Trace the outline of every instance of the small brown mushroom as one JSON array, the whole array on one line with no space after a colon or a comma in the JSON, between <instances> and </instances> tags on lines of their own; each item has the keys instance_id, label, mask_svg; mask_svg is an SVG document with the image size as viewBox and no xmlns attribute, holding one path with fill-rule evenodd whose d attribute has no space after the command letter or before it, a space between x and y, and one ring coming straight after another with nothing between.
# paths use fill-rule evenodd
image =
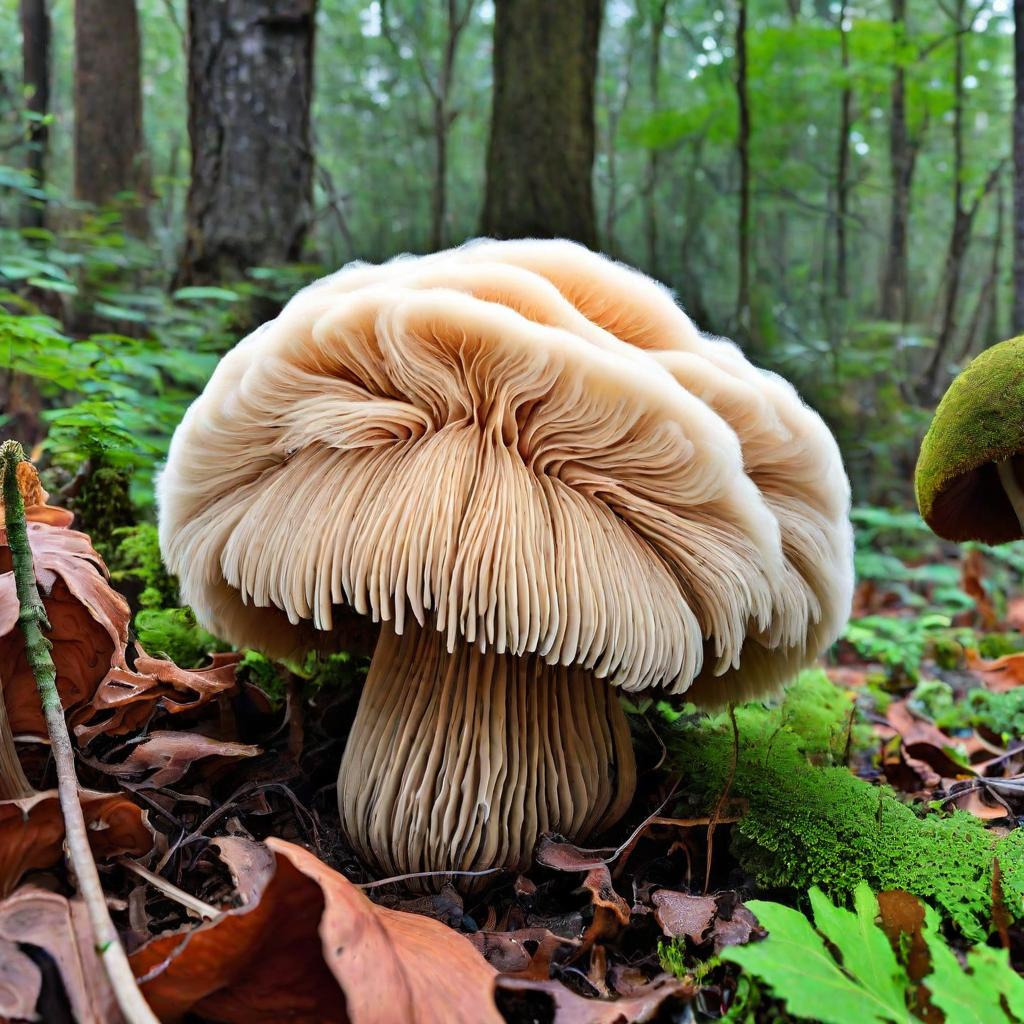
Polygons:
<instances>
[{"instance_id":1,"label":"small brown mushroom","mask_svg":"<svg viewBox=\"0 0 1024 1024\"><path fill-rule=\"evenodd\" d=\"M342 826L359 854L386 874L525 866L539 833L550 830L581 839L614 823L627 807L635 782L628 727L613 687L683 694L697 680L740 671L751 636L769 653L791 643L797 669L819 654L823 637L807 627L816 610L805 589L792 585L778 518L744 468L738 435L714 408L680 384L680 374L608 330L566 299L556 280L457 253L348 269L299 293L279 316L229 352L176 433L160 486L161 546L200 622L226 639L280 657L347 646L358 615L380 624L380 635L338 780ZM848 576L840 542L833 569Z\"/></svg>"}]
</instances>

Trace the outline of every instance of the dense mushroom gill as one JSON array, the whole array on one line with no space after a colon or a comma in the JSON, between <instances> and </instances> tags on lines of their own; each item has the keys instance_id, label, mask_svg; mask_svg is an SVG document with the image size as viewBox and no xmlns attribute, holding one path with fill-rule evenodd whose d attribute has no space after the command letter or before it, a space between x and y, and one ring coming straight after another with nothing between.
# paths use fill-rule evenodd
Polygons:
<instances>
[{"instance_id":1,"label":"dense mushroom gill","mask_svg":"<svg viewBox=\"0 0 1024 1024\"><path fill-rule=\"evenodd\" d=\"M576 666L548 666L536 655L517 657L461 643L450 655L439 632L412 625L400 636L385 625L347 746L339 780L339 804L342 822L358 853L390 875L443 870L486 870L493 867L525 868L539 834L549 831L587 837L619 819L630 802L636 780L629 726L612 687ZM473 888L472 879L462 881L462 888Z\"/></svg>"}]
</instances>

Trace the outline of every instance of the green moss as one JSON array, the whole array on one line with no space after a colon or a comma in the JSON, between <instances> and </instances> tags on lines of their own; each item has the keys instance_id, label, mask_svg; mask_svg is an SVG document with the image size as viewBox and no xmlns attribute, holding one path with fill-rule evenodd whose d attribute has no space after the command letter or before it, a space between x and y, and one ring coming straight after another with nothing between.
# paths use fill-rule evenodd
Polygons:
<instances>
[{"instance_id":1,"label":"green moss","mask_svg":"<svg viewBox=\"0 0 1024 1024\"><path fill-rule=\"evenodd\" d=\"M89 535L93 545L106 561L114 557L116 545L115 536L120 531L135 524L135 513L130 494L131 470L124 467L107 466L101 464L86 476L80 490L73 500L73 508L78 520L78 528Z\"/></svg>"},{"instance_id":2,"label":"green moss","mask_svg":"<svg viewBox=\"0 0 1024 1024\"><path fill-rule=\"evenodd\" d=\"M113 582L139 593L138 602L143 608L174 608L179 602L177 581L165 568L160 551L157 527L151 523L142 523L135 526L114 530L115 547L108 563Z\"/></svg>"},{"instance_id":3,"label":"green moss","mask_svg":"<svg viewBox=\"0 0 1024 1024\"><path fill-rule=\"evenodd\" d=\"M999 855L1007 903L1015 917L1024 917L1024 833L1018 830L1001 840L968 814L919 813L899 800L890 789L864 782L839 763L847 713L835 716L829 729L812 722L810 732L801 732L808 718L793 712L821 688L821 680L812 673L803 675L780 708L745 705L736 710L741 740L732 793L748 802L746 813L732 829L732 852L761 887L804 891L816 884L833 897L848 896L862 879L876 891L902 888L931 902L972 941L984 938L990 926L993 859ZM706 813L716 803L730 771L733 746L731 723L724 715L694 727L681 718L670 748L696 805Z\"/></svg>"},{"instance_id":4,"label":"green moss","mask_svg":"<svg viewBox=\"0 0 1024 1024\"><path fill-rule=\"evenodd\" d=\"M1024 335L991 347L974 359L951 384L939 405L922 444L915 475L915 488L919 508L924 519L931 523L934 501L955 479L985 464L1009 458L1024 449L1024 339Z\"/></svg>"},{"instance_id":5,"label":"green moss","mask_svg":"<svg viewBox=\"0 0 1024 1024\"><path fill-rule=\"evenodd\" d=\"M190 609L180 608L148 608L139 612L135 619L135 632L142 647L151 655L165 655L176 664L185 668L197 667L204 662L210 652L229 649L198 625Z\"/></svg>"}]
</instances>

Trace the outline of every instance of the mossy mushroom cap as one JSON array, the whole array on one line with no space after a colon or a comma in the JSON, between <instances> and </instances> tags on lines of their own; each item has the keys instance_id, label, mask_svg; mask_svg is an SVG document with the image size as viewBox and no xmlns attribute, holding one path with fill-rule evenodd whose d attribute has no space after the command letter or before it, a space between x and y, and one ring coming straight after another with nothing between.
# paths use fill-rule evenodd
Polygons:
<instances>
[{"instance_id":1,"label":"mossy mushroom cap","mask_svg":"<svg viewBox=\"0 0 1024 1024\"><path fill-rule=\"evenodd\" d=\"M952 541L977 540L994 545L1022 538L1024 532L999 474L998 465L1024 452L1024 335L998 344L980 354L955 378L940 403L921 447L915 474L916 496L921 515L936 534Z\"/></svg>"}]
</instances>

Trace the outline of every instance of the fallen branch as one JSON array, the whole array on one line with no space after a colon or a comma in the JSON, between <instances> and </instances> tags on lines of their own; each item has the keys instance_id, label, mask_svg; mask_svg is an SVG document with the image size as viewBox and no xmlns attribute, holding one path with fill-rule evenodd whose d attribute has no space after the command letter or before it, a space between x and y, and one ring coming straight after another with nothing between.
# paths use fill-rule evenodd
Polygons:
<instances>
[{"instance_id":1,"label":"fallen branch","mask_svg":"<svg viewBox=\"0 0 1024 1024\"><path fill-rule=\"evenodd\" d=\"M79 800L73 750L56 684L56 671L44 631L49 629L49 621L37 587L22 498L17 484L17 466L25 460L24 450L18 442L9 440L0 445L0 473L7 532L20 611L19 621L25 640L27 657L39 692L57 772L59 798L65 826L66 854L81 896L86 906L95 941L95 947L109 979L119 1007L128 1024L157 1024L157 1019L142 996L110 916L88 840L83 811Z\"/></svg>"}]
</instances>

